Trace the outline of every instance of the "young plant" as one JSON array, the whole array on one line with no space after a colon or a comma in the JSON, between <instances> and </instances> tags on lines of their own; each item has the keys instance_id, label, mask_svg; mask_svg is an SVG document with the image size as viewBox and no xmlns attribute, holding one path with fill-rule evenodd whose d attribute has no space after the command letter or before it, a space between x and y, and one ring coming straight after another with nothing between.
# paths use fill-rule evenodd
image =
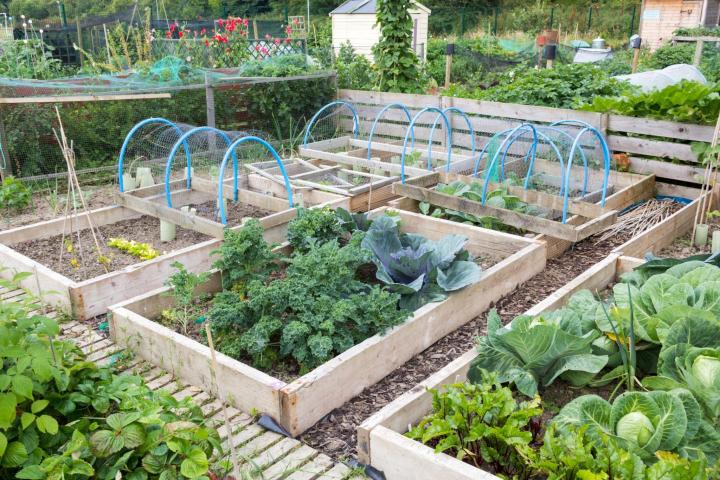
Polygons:
<instances>
[{"instance_id":1,"label":"young plant","mask_svg":"<svg viewBox=\"0 0 720 480\"><path fill-rule=\"evenodd\" d=\"M449 292L456 291L479 281L482 272L480 267L473 262L468 251L463 248L468 238L458 235L449 235L436 242L416 234L405 234L400 232L398 219L387 215L375 219L362 241L362 247L372 252L372 261L377 267L376 278L385 284L387 288L402 295L400 307L413 311L427 303L441 301L447 298Z\"/></svg>"},{"instance_id":2,"label":"young plant","mask_svg":"<svg viewBox=\"0 0 720 480\"><path fill-rule=\"evenodd\" d=\"M163 317L171 321L179 323L184 334L188 335L188 327L190 323L197 315L198 311L195 301L195 292L199 286L206 282L209 277L209 272L204 272L199 275L191 272L187 271L184 265L176 261L171 264L177 271L166 280L165 285L172 288L171 295L175 298L176 305L173 309L163 312Z\"/></svg>"},{"instance_id":3,"label":"young plant","mask_svg":"<svg viewBox=\"0 0 720 480\"><path fill-rule=\"evenodd\" d=\"M406 434L410 438L435 447L435 452L445 452L489 472L508 475L513 478L528 478L530 470L528 461L534 454L531 444L539 442L541 429L540 416L542 412L539 398L520 402L516 401L511 390L501 385L494 376L483 373L483 381L478 384L461 383L448 386L441 391L433 390L432 412Z\"/></svg>"},{"instance_id":4,"label":"young plant","mask_svg":"<svg viewBox=\"0 0 720 480\"><path fill-rule=\"evenodd\" d=\"M256 219L249 219L242 228L235 230L225 228L223 244L217 249L210 253L221 257L213 263L213 267L221 270L223 289L234 289L241 294L245 292L249 283L255 280L265 281L270 274L278 269L277 262L280 258L272 252L272 246L266 243L263 237L264 230L261 223Z\"/></svg>"},{"instance_id":5,"label":"young plant","mask_svg":"<svg viewBox=\"0 0 720 480\"><path fill-rule=\"evenodd\" d=\"M128 240L121 238L110 238L107 246L115 248L144 261L154 259L160 255L158 251L156 250L148 243L137 242L133 240L128 241Z\"/></svg>"},{"instance_id":6,"label":"young plant","mask_svg":"<svg viewBox=\"0 0 720 480\"><path fill-rule=\"evenodd\" d=\"M11 176L9 176L4 179L0 185L0 210L13 211L17 212L22 210L30 204L31 196L31 191L20 181Z\"/></svg>"}]
</instances>

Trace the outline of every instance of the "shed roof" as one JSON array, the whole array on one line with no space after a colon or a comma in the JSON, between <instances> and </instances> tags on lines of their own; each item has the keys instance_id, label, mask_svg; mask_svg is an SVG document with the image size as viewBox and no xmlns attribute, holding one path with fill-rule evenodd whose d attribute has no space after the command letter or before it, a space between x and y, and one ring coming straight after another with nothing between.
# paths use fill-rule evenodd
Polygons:
<instances>
[{"instance_id":1,"label":"shed roof","mask_svg":"<svg viewBox=\"0 0 720 480\"><path fill-rule=\"evenodd\" d=\"M330 13L330 15L339 14L376 14L376 0L347 0L342 4ZM425 13L431 14L431 10L418 2L413 2L414 6Z\"/></svg>"}]
</instances>

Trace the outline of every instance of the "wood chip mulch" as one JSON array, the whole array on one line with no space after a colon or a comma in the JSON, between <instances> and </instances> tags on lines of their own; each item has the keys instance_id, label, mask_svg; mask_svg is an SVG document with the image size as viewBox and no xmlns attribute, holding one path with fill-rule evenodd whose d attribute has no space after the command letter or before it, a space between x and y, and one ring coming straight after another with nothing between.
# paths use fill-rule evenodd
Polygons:
<instances>
[{"instance_id":1,"label":"wood chip mulch","mask_svg":"<svg viewBox=\"0 0 720 480\"><path fill-rule=\"evenodd\" d=\"M300 437L303 442L337 460L356 456L356 429L367 418L429 376L474 347L476 337L485 331L486 320L484 314L477 317L459 329L444 337L381 380L331 413ZM599 243L592 237L576 244L573 248L557 259L548 260L545 270L517 288L514 292L501 299L494 306L506 323L524 312L604 258L616 247L622 244L628 239L626 235L620 235Z\"/></svg>"}]
</instances>

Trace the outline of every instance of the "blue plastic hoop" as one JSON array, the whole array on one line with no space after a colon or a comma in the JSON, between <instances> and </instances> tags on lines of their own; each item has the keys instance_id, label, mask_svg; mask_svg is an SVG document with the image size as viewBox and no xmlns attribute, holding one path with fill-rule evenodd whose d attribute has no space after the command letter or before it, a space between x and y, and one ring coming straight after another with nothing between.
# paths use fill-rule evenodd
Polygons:
<instances>
[{"instance_id":1,"label":"blue plastic hoop","mask_svg":"<svg viewBox=\"0 0 720 480\"><path fill-rule=\"evenodd\" d=\"M452 145L452 128L448 118L442 110L436 107L425 107L416 114L410 123L404 139L401 160L401 183L405 184L405 160L408 140L410 134L414 129L415 124L422 114L429 111L433 111L439 114L444 120L446 128L447 140L448 156L446 170L449 171L451 161ZM429 163L431 160L431 156L432 136L429 141L428 157Z\"/></svg>"},{"instance_id":2,"label":"blue plastic hoop","mask_svg":"<svg viewBox=\"0 0 720 480\"><path fill-rule=\"evenodd\" d=\"M476 150L476 144L475 140L474 129L470 120L467 114L462 110L456 107L448 107L443 110L446 116L449 113L457 113L461 115L464 119L468 128L471 139L471 158L475 156ZM430 133L430 143L432 143L432 139L438 122L441 117L438 115L435 120L431 128ZM429 155L428 162L428 168L432 167L430 166L431 159ZM446 169L449 170L449 163Z\"/></svg>"},{"instance_id":3,"label":"blue plastic hoop","mask_svg":"<svg viewBox=\"0 0 720 480\"><path fill-rule=\"evenodd\" d=\"M223 199L224 172L228 161L233 154L235 149L242 144L250 142L258 143L266 148L272 155L276 161L282 174L288 198L289 207L292 208L294 206L293 195L291 185L282 160L277 152L267 141L255 136L246 136L232 142L226 151L221 164L218 182L218 202L222 224L227 225L227 219ZM237 172L235 172L235 181L237 184Z\"/></svg>"},{"instance_id":4,"label":"blue plastic hoop","mask_svg":"<svg viewBox=\"0 0 720 480\"><path fill-rule=\"evenodd\" d=\"M225 142L228 147L232 142L229 136L223 131L213 127L204 126L202 127L197 127L183 134L176 142L171 150L166 163L165 176L165 189L167 206L173 209L172 201L172 197L170 189L170 180L173 161L181 144L186 144L188 138L198 133L205 132L212 132L218 134ZM234 183L234 200L237 201L238 197L238 162L234 149L232 153L233 159ZM192 185L191 180L191 174L192 168L191 155L187 155L186 184L187 189L190 190Z\"/></svg>"},{"instance_id":5,"label":"blue plastic hoop","mask_svg":"<svg viewBox=\"0 0 720 480\"><path fill-rule=\"evenodd\" d=\"M303 146L307 145L312 128L317 121L319 117L324 111L333 106L338 105L345 106L352 112L354 125L353 132L355 138L358 138L360 129L358 115L356 109L351 103L339 100L328 103L314 114L307 126L303 141Z\"/></svg>"},{"instance_id":6,"label":"blue plastic hoop","mask_svg":"<svg viewBox=\"0 0 720 480\"><path fill-rule=\"evenodd\" d=\"M182 136L183 133L181 129L173 122L164 118L158 117L152 117L144 120L136 124L127 135L123 143L119 154L118 167L118 178L120 193L124 192L123 169L124 158L130 141L137 131L144 126L153 123L165 124L172 127ZM189 160L190 154L188 145L185 142L184 146L186 155Z\"/></svg>"},{"instance_id":7,"label":"blue plastic hoop","mask_svg":"<svg viewBox=\"0 0 720 480\"><path fill-rule=\"evenodd\" d=\"M391 108L397 108L402 109L405 113L407 117L409 122L412 122L412 116L408 108L404 104L400 103L391 103L386 106L381 110L377 114L372 126L370 132L368 139L368 154L367 159L370 161L372 158L371 154L372 150L372 143L375 129L379 120L386 111ZM411 148L414 148L415 142L414 126L412 132L412 137Z\"/></svg>"}]
</instances>

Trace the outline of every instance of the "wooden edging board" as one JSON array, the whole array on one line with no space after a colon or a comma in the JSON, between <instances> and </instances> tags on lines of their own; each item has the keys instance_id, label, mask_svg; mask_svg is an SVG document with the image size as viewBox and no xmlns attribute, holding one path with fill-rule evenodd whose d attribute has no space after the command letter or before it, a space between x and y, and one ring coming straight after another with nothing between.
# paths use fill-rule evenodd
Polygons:
<instances>
[{"instance_id":1,"label":"wooden edging board","mask_svg":"<svg viewBox=\"0 0 720 480\"><path fill-rule=\"evenodd\" d=\"M469 240L466 247L473 255L489 255L501 260L487 270L479 282L451 295L444 301L423 306L408 320L384 334L371 337L289 384L223 355L218 356L220 367L216 380L211 373L209 349L153 321L171 300L163 288L112 307L111 335L118 344L130 347L140 356L170 371L178 377L210 390L220 389L219 394L243 411L257 410L273 417L294 436L302 433L331 411L381 379L444 336L460 327L488 308L492 303L544 269L545 263L545 247L541 242L517 237L494 231L400 211L402 231L421 234L435 241L449 234L465 235ZM371 211L371 216L383 215L387 207Z\"/></svg>"},{"instance_id":2,"label":"wooden edging board","mask_svg":"<svg viewBox=\"0 0 720 480\"><path fill-rule=\"evenodd\" d=\"M13 244L54 236L63 231L64 218L58 218L0 232L0 268L0 277L11 278L16 272L30 272L36 274L20 282L22 286L37 294L42 294L45 300L71 315L77 320L85 320L105 313L109 306L161 286L173 270L172 263L179 261L190 271L199 272L210 270L213 260L209 253L220 245L221 240L216 238L167 253L151 260L143 261L112 272L82 281L76 281L58 273L18 252L12 248ZM87 228L89 220L96 227L140 217L141 213L125 207L116 205L93 210L78 216L76 228ZM285 202L283 209L260 220L265 229L265 238L270 244L285 241L288 223L296 216L297 209L288 209ZM165 202L164 185L155 186L133 191L133 198L139 198L151 205ZM198 191L176 190L171 194L178 204L190 201L198 195L208 196ZM247 198L248 202L267 209L273 205L280 205L275 202L257 204L255 199L268 199L280 202L280 198L274 198L253 192L252 196ZM335 200L320 205L349 208L349 199L333 196Z\"/></svg>"},{"instance_id":3,"label":"wooden edging board","mask_svg":"<svg viewBox=\"0 0 720 480\"><path fill-rule=\"evenodd\" d=\"M693 201L660 223L615 248L613 252L621 253L626 256L644 258L647 253L652 253L656 255L664 248L670 245L678 238L692 230L700 205L705 205L704 211L716 208L718 203L718 193L717 188L705 193L701 196L700 190L693 189L689 192Z\"/></svg>"},{"instance_id":4,"label":"wooden edging board","mask_svg":"<svg viewBox=\"0 0 720 480\"><path fill-rule=\"evenodd\" d=\"M553 229L551 234L541 233L534 238L547 243L548 258L554 258L562 254L572 243L602 230L613 223L616 216L616 210L620 210L638 201L650 198L654 195L655 179L652 175L648 176L619 172L612 172L610 180L612 187L608 192L604 210L597 204L573 201L569 203L571 212L579 213L568 218L567 224L525 215L520 220L525 221L527 216L536 221L528 230L538 232L537 221L545 220L544 226ZM438 197L445 204L441 206L467 212L479 203L448 195L442 195L427 188L441 182L445 183L458 179L469 182L478 179L453 173L435 172L421 177L410 178L406 185L394 184L393 189L397 193L405 196L390 203L393 207L417 212L417 203L423 199L437 206ZM511 186L512 193L531 203L540 202L548 208L556 208L562 199L557 196ZM555 163L537 159L537 170L547 171L550 175L560 174ZM595 222L587 220L593 215L598 215ZM565 233L576 240L571 240L560 235ZM556 227L566 227L562 232ZM503 214L512 212L502 210ZM595 179L591 173L591 181Z\"/></svg>"},{"instance_id":5,"label":"wooden edging board","mask_svg":"<svg viewBox=\"0 0 720 480\"><path fill-rule=\"evenodd\" d=\"M383 408L360 425L357 431L359 461L368 464L381 471L387 480L468 480L487 479L500 480L496 477L444 453L435 453L433 449L403 435L411 425L415 425L430 412L432 405L432 395L427 389L437 389L450 384L465 381L471 363L476 356L474 348L446 366ZM536 315L562 307L573 293L583 289L599 290L614 282L620 274L629 271L642 264L643 260L622 256L615 252L607 257L526 312L527 315Z\"/></svg>"}]
</instances>

